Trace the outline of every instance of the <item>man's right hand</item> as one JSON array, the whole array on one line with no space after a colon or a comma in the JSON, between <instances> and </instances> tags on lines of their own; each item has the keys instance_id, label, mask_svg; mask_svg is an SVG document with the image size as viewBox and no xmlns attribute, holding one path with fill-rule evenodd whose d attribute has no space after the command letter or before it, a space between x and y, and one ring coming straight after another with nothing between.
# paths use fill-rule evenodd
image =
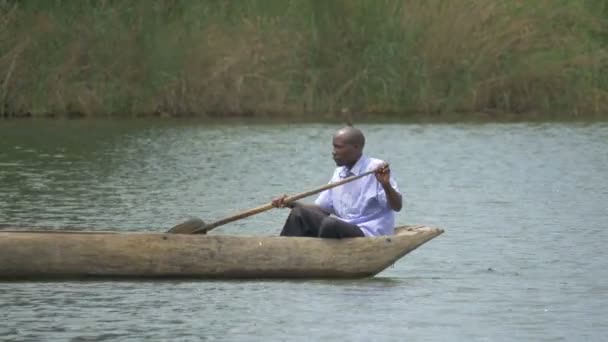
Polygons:
<instances>
[{"instance_id":1,"label":"man's right hand","mask_svg":"<svg viewBox=\"0 0 608 342\"><path fill-rule=\"evenodd\" d=\"M288 206L289 205L285 203L285 199L289 196L285 195L280 195L282 196L277 197L272 200L272 206L278 208L284 208Z\"/></svg>"}]
</instances>

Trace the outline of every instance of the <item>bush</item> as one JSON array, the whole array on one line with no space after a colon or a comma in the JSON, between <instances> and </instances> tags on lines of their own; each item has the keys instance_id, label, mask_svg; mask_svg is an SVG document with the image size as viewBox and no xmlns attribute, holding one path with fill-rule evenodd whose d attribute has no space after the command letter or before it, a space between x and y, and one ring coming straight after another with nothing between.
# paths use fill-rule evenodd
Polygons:
<instances>
[{"instance_id":1,"label":"bush","mask_svg":"<svg viewBox=\"0 0 608 342\"><path fill-rule=\"evenodd\" d=\"M0 0L0 114L4 116L33 115L131 116L152 114L171 115L229 116L298 115L337 113L345 106L358 113L391 115L401 118L419 114L436 117L459 113L465 117L481 112L497 116L514 114L524 118L534 115L605 116L608 81L606 77L607 6L600 0L520 0L508 2L477 0L333 0L296 0L188 1L184 0L122 1Z\"/></svg>"}]
</instances>

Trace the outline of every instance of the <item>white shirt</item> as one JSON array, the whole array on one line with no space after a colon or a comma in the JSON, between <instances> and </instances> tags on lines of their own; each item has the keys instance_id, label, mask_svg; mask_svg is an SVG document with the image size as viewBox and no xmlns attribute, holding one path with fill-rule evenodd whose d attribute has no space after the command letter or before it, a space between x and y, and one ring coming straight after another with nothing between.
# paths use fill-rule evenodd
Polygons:
<instances>
[{"instance_id":1,"label":"white shirt","mask_svg":"<svg viewBox=\"0 0 608 342\"><path fill-rule=\"evenodd\" d=\"M362 178L322 192L314 203L344 221L358 226L366 236L375 236L390 235L394 234L395 213L390 207L383 187L377 180L374 173ZM350 170L344 166L336 168L330 181L332 183L353 175L357 175L377 168L385 162L379 159L362 156ZM396 191L400 192L396 183L391 174L390 184Z\"/></svg>"}]
</instances>

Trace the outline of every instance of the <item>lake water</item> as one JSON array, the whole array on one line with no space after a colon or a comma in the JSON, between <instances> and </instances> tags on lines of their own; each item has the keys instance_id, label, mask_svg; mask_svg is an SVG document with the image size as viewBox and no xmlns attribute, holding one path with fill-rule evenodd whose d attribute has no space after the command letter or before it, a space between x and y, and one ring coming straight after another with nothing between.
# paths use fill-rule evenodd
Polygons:
<instances>
[{"instance_id":1,"label":"lake water","mask_svg":"<svg viewBox=\"0 0 608 342\"><path fill-rule=\"evenodd\" d=\"M608 263L605 251L608 237L608 123L522 123L514 124L362 124L367 140L366 154L388 160L408 203L396 219L399 224L429 224L447 230L372 279L337 281L190 281L0 282L0 340L7 341L271 340L318 341L603 341L608 335ZM331 157L331 134L339 127L331 124L263 124L241 123L212 124L184 121L23 121L0 121L0 223L85 227L99 229L163 231L193 215L209 221L266 203L276 195L305 191L327 183L334 166ZM277 209L215 229L212 234L278 234L288 211Z\"/></svg>"}]
</instances>

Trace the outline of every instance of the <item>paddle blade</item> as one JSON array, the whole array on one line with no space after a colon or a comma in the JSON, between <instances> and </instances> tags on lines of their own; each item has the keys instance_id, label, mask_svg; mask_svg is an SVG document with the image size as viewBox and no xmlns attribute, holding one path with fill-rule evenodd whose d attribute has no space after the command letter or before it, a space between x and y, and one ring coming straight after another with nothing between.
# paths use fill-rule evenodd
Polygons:
<instances>
[{"instance_id":1,"label":"paddle blade","mask_svg":"<svg viewBox=\"0 0 608 342\"><path fill-rule=\"evenodd\" d=\"M205 222L198 218L193 218L186 221L175 226L168 230L168 233L179 234L191 234L196 230L201 228L205 226Z\"/></svg>"}]
</instances>

